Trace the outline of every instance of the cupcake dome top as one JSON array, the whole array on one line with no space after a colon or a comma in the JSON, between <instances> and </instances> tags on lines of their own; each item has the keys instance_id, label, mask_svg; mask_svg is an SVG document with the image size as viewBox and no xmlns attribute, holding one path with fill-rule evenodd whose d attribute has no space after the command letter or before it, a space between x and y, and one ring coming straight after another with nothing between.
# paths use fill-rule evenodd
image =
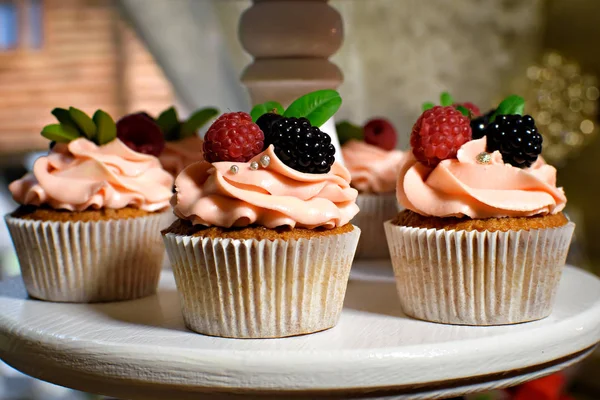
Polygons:
<instances>
[{"instance_id":1,"label":"cupcake dome top","mask_svg":"<svg viewBox=\"0 0 600 400\"><path fill-rule=\"evenodd\" d=\"M8 186L16 202L25 205L42 206L71 211L81 211L91 209L117 209L132 207L151 212L168 208L173 179L161 166L159 160L151 154L165 145L151 135L149 129L141 129L130 121L130 116L124 118L116 124L109 115L99 110L92 119L80 111L72 108L68 110L57 109L53 111L60 123L45 127L41 134L53 141L48 155L39 158L34 164L33 171ZM122 133L116 127L127 125L125 142L118 138ZM147 141L143 142L145 132L149 133ZM148 153L134 151L131 146Z\"/></svg>"},{"instance_id":2,"label":"cupcake dome top","mask_svg":"<svg viewBox=\"0 0 600 400\"><path fill-rule=\"evenodd\" d=\"M510 96L493 112L481 138L473 140L468 118L473 116L471 111L459 106L451 105L428 108L415 124L411 137L412 153L408 154L401 166L397 186L397 200L406 208L424 216L485 218L524 217L539 215L555 214L565 209L566 199L563 190L556 187L556 169L546 163L539 155L541 151L541 140L531 116L521 116L524 101L518 96Z\"/></svg>"},{"instance_id":3,"label":"cupcake dome top","mask_svg":"<svg viewBox=\"0 0 600 400\"><path fill-rule=\"evenodd\" d=\"M350 186L350 174L347 169L335 161L329 136L319 130L317 126L331 117L341 103L337 92L328 90L311 93L295 101L286 111L276 102L254 107L252 115L241 113L228 113L220 117L207 132L204 145L206 161L190 165L175 180L176 192L172 200L175 214L180 218L199 225L229 228L256 225L272 228L285 226L311 229L319 227L330 229L347 224L359 211L355 202L358 192Z\"/></svg>"}]
</instances>

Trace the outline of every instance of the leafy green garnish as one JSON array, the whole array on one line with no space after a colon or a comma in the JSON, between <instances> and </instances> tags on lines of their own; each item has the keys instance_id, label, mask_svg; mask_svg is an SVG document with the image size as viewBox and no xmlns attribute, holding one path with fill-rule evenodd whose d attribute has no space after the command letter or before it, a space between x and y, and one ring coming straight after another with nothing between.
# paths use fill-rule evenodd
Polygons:
<instances>
[{"instance_id":1,"label":"leafy green garnish","mask_svg":"<svg viewBox=\"0 0 600 400\"><path fill-rule=\"evenodd\" d=\"M509 115L514 114L523 115L524 112L525 100L521 97L517 95L510 95L503 100L498 106L495 111L490 118L490 123L494 122L495 118L499 115Z\"/></svg>"},{"instance_id":2,"label":"leafy green garnish","mask_svg":"<svg viewBox=\"0 0 600 400\"><path fill-rule=\"evenodd\" d=\"M195 112L180 126L179 139L190 137L196 135L196 132L209 121L219 114L219 111L215 108L205 108L199 110Z\"/></svg>"},{"instance_id":3,"label":"leafy green garnish","mask_svg":"<svg viewBox=\"0 0 600 400\"><path fill-rule=\"evenodd\" d=\"M88 115L82 111L71 106L68 111L71 118L75 123L79 131L83 133L85 137L93 141L96 135L97 129L96 125L92 119Z\"/></svg>"},{"instance_id":4,"label":"leafy green garnish","mask_svg":"<svg viewBox=\"0 0 600 400\"><path fill-rule=\"evenodd\" d=\"M255 105L252 109L250 113L253 122L256 122L261 115L268 113L275 112L276 114L283 115L284 111L283 106L279 102L273 101L269 101L264 103Z\"/></svg>"},{"instance_id":5,"label":"leafy green garnish","mask_svg":"<svg viewBox=\"0 0 600 400\"><path fill-rule=\"evenodd\" d=\"M451 95L447 92L443 92L440 96L440 105L443 106L450 106L454 104L454 101Z\"/></svg>"},{"instance_id":6,"label":"leafy green garnish","mask_svg":"<svg viewBox=\"0 0 600 400\"><path fill-rule=\"evenodd\" d=\"M422 110L423 112L433 108L436 105L432 102L426 102L422 104Z\"/></svg>"},{"instance_id":7,"label":"leafy green garnish","mask_svg":"<svg viewBox=\"0 0 600 400\"><path fill-rule=\"evenodd\" d=\"M312 126L320 127L335 114L342 104L342 100L338 92L334 90L326 89L309 93L297 99L287 108L283 114L284 117L294 117L298 118L303 117L307 118Z\"/></svg>"},{"instance_id":8,"label":"leafy green garnish","mask_svg":"<svg viewBox=\"0 0 600 400\"><path fill-rule=\"evenodd\" d=\"M360 140L360 141L364 140L364 132L363 128L355 125L347 121L342 121L336 125L336 129L341 146L342 145L351 140Z\"/></svg>"},{"instance_id":9,"label":"leafy green garnish","mask_svg":"<svg viewBox=\"0 0 600 400\"><path fill-rule=\"evenodd\" d=\"M63 124L52 124L44 127L41 133L42 136L52 141L60 143L67 143L80 137L80 133L76 129L71 126Z\"/></svg>"},{"instance_id":10,"label":"leafy green garnish","mask_svg":"<svg viewBox=\"0 0 600 400\"><path fill-rule=\"evenodd\" d=\"M469 117L470 119L471 115L471 112L465 107L461 105L457 105L459 106L454 107L465 116Z\"/></svg>"},{"instance_id":11,"label":"leafy green garnish","mask_svg":"<svg viewBox=\"0 0 600 400\"><path fill-rule=\"evenodd\" d=\"M161 113L156 120L156 122L162 130L165 140L169 141L178 140L180 123L179 121L177 112L174 107L171 107Z\"/></svg>"},{"instance_id":12,"label":"leafy green garnish","mask_svg":"<svg viewBox=\"0 0 600 400\"><path fill-rule=\"evenodd\" d=\"M116 138L116 125L112 118L105 112L101 110L97 110L92 119L84 112L71 106L69 109L59 108L52 109L52 113L60 123L45 126L42 130L41 135L46 138L52 141L62 143L67 143L78 138L83 137L99 145L108 143Z\"/></svg>"},{"instance_id":13,"label":"leafy green garnish","mask_svg":"<svg viewBox=\"0 0 600 400\"><path fill-rule=\"evenodd\" d=\"M98 145L103 145L109 143L117 137L117 128L115 123L111 116L105 112L101 110L97 110L93 116L93 120L97 126L97 130L96 141Z\"/></svg>"}]
</instances>

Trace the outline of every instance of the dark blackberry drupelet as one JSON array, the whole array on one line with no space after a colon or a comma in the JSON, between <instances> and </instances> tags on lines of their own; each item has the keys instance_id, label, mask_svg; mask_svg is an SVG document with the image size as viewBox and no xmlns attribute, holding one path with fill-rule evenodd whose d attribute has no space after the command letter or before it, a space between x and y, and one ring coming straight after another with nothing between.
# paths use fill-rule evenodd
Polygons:
<instances>
[{"instance_id":1,"label":"dark blackberry drupelet","mask_svg":"<svg viewBox=\"0 0 600 400\"><path fill-rule=\"evenodd\" d=\"M281 116L281 115L273 113L265 113L259 117L256 121L256 123L263 132L265 137L266 138L271 135L271 127L274 122L284 117ZM265 149L267 146L266 140L265 142Z\"/></svg>"},{"instance_id":2,"label":"dark blackberry drupelet","mask_svg":"<svg viewBox=\"0 0 600 400\"><path fill-rule=\"evenodd\" d=\"M529 167L535 162L542 151L542 137L536 128L534 119L528 115L523 116L519 115L499 115L487 128L486 132L487 140L487 151L492 152L498 150L502 155L504 162L519 168L525 168Z\"/></svg>"},{"instance_id":3,"label":"dark blackberry drupelet","mask_svg":"<svg viewBox=\"0 0 600 400\"><path fill-rule=\"evenodd\" d=\"M308 173L326 173L330 171L331 167L335 160L335 148L331 142L330 136L322 131L317 127L312 126L306 118L291 118L281 118L272 123L271 128L271 133L265 136L265 147L273 144L277 156L283 163L292 168L301 172Z\"/></svg>"},{"instance_id":4,"label":"dark blackberry drupelet","mask_svg":"<svg viewBox=\"0 0 600 400\"><path fill-rule=\"evenodd\" d=\"M472 140L483 138L481 137L485 136L485 131L489 123L491 117L495 111L495 109L492 109L485 114L471 120L470 124L472 132Z\"/></svg>"}]
</instances>

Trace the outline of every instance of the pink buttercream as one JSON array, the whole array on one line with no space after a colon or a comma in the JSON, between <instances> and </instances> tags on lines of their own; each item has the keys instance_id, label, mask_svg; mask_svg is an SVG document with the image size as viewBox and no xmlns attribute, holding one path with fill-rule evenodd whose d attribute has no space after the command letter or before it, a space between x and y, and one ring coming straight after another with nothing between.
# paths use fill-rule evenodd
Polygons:
<instances>
[{"instance_id":1,"label":"pink buttercream","mask_svg":"<svg viewBox=\"0 0 600 400\"><path fill-rule=\"evenodd\" d=\"M74 211L105 208L120 209L129 206L152 212L168 207L172 191L173 177L162 168L159 161L156 157L135 152L117 139L101 147L82 137L66 144L56 144L48 156L41 157L34 162L33 172L10 184L9 188L15 200L22 204L39 206L45 204L53 208Z\"/></svg>"},{"instance_id":2,"label":"pink buttercream","mask_svg":"<svg viewBox=\"0 0 600 400\"><path fill-rule=\"evenodd\" d=\"M359 211L355 202L358 192L350 186L350 175L347 169L338 163L334 163L330 172L326 174L309 174L300 172L288 167L279 160L271 147L246 163L218 162L211 164L207 162L201 162L190 165L178 176L175 183L176 192L171 201L176 215L180 218L189 220L194 224L223 227L242 226L256 224L269 228L284 226L313 229L320 226L329 229L347 224ZM261 155L268 155L271 159L269 167L251 171L250 166L251 161L259 162ZM235 175L229 170L233 164L239 166L239 172Z\"/></svg>"},{"instance_id":3,"label":"pink buttercream","mask_svg":"<svg viewBox=\"0 0 600 400\"><path fill-rule=\"evenodd\" d=\"M159 159L164 169L170 173L175 177L186 167L195 162L203 161L203 141L200 137L194 136L177 141L167 142L164 150L159 157Z\"/></svg>"},{"instance_id":4,"label":"pink buttercream","mask_svg":"<svg viewBox=\"0 0 600 400\"><path fill-rule=\"evenodd\" d=\"M405 153L398 150L387 151L373 145L361 141L351 140L342 146L342 151L346 167L350 170L352 186L364 193L389 193L394 192L397 180L399 165L405 157Z\"/></svg>"},{"instance_id":5,"label":"pink buttercream","mask_svg":"<svg viewBox=\"0 0 600 400\"><path fill-rule=\"evenodd\" d=\"M556 187L556 169L545 163L541 156L530 168L522 169L503 163L501 154L497 151L492 154L492 163L485 165L477 163L475 157L486 149L486 138L468 142L462 146L457 155L457 159L444 160L432 169L417 161L411 152L401 166L397 189L397 200L406 208L425 216L447 217L452 216L467 216L472 218L513 217L553 214L560 212L565 206L566 198L562 189Z\"/></svg>"}]
</instances>

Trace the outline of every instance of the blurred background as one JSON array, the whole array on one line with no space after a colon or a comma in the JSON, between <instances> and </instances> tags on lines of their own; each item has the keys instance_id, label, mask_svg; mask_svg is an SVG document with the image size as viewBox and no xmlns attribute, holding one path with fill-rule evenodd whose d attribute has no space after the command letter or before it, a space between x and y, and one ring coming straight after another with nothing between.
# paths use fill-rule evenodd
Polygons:
<instances>
[{"instance_id":1,"label":"blurred background","mask_svg":"<svg viewBox=\"0 0 600 400\"><path fill-rule=\"evenodd\" d=\"M339 89L345 102L337 117L361 124L370 117L383 116L392 121L401 134L399 146L407 149L410 128L420 113L421 102L436 100L442 91L450 91L458 101L472 101L484 111L496 105L506 94L519 93L527 99L526 111L534 116L544 136L544 157L559 168L559 184L564 186L569 199L567 212L578 226L569 262L600 274L600 221L600 185L600 168L594 161L600 158L600 142L597 138L600 65L600 52L595 50L600 36L600 0L333 0L329 3L338 10L344 20L344 42L332 60L344 73L344 82ZM24 174L49 143L38 134L43 126L53 121L50 109L72 105L90 113L100 107L116 117L139 110L155 114L174 104L183 116L200 107L215 106L222 110L249 110L250 99L239 79L244 68L252 61L239 42L237 32L240 15L251 3L247 0L0 0L0 214L9 213L15 206L7 190L8 183ZM0 363L0 399L73 399L94 398L28 378ZM591 358L571 373L569 394L578 399L600 399L600 357ZM0 223L0 280L19 274L18 266L5 225Z\"/></svg>"}]
</instances>

